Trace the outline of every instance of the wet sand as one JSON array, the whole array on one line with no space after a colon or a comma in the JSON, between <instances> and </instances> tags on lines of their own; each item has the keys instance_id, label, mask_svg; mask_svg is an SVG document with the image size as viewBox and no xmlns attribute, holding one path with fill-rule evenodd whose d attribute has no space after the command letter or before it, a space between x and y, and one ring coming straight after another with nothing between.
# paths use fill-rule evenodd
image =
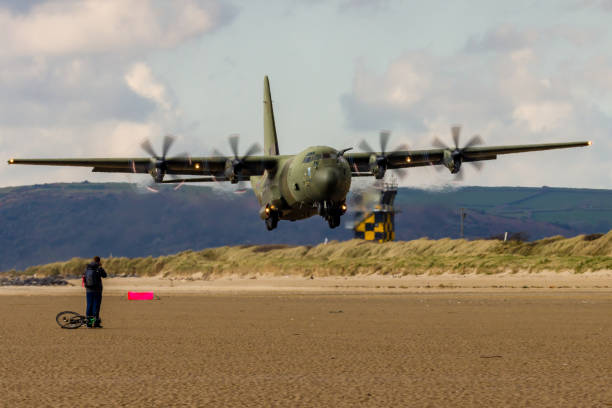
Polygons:
<instances>
[{"instance_id":1,"label":"wet sand","mask_svg":"<svg viewBox=\"0 0 612 408\"><path fill-rule=\"evenodd\" d=\"M519 289L496 288L456 289L441 288L430 291L390 288L385 284L330 286L337 289L283 289L249 290L185 291L159 287L160 300L135 302L126 300L121 280L112 279L102 305L103 329L61 330L54 321L56 313L63 310L83 311L85 299L79 288L21 288L16 292L0 287L0 406L305 406L455 406L612 407L612 289Z\"/></svg>"}]
</instances>

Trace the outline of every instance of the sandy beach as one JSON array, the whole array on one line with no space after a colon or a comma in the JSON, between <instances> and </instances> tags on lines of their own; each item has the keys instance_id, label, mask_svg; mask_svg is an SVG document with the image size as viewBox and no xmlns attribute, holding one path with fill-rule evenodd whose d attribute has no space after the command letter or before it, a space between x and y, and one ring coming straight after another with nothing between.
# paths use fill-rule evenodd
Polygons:
<instances>
[{"instance_id":1,"label":"sandy beach","mask_svg":"<svg viewBox=\"0 0 612 408\"><path fill-rule=\"evenodd\" d=\"M159 295L175 293L189 294L286 292L291 293L367 293L375 294L394 293L472 292L522 289L532 291L589 291L612 292L612 269L594 272L574 273L569 271L563 272L545 272L531 273L527 272L492 274L457 274L453 273L409 275L372 275L314 277L266 275L255 274L244 276L226 275L213 279L203 279L201 274L197 273L191 276L179 278L141 277L114 278L105 280L105 294L124 295L131 290L153 291ZM12 286L0 287L0 295L25 295L40 294L64 296L82 294L81 280L72 279L67 286Z\"/></svg>"},{"instance_id":2,"label":"sandy beach","mask_svg":"<svg viewBox=\"0 0 612 408\"><path fill-rule=\"evenodd\" d=\"M3 406L307 406L457 406L612 407L612 277L606 271L592 274L511 274L502 276L448 275L399 278L374 276L350 278L230 277L213 281L146 278L114 278L106 281L102 312L104 329L60 330L54 316L61 310L84 311L84 296L78 281L67 287L0 287L0 387ZM127 301L126 290L155 290L159 301Z\"/></svg>"}]
</instances>

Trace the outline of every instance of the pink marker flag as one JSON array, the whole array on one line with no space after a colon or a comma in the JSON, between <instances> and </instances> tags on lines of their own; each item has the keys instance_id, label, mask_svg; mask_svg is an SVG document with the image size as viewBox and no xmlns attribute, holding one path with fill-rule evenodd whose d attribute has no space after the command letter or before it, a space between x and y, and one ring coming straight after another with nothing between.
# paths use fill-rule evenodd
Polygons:
<instances>
[{"instance_id":1,"label":"pink marker flag","mask_svg":"<svg viewBox=\"0 0 612 408\"><path fill-rule=\"evenodd\" d=\"M153 300L154 298L154 292L134 292L128 291L128 300Z\"/></svg>"}]
</instances>

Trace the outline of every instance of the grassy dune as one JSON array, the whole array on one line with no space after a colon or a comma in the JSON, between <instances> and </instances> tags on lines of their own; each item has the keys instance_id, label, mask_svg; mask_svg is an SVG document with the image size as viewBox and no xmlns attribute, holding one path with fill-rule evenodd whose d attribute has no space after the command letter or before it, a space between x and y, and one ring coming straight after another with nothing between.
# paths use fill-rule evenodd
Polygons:
<instances>
[{"instance_id":1,"label":"grassy dune","mask_svg":"<svg viewBox=\"0 0 612 408\"><path fill-rule=\"evenodd\" d=\"M437 274L446 272L491 274L510 271L525 271L536 272L544 270L582 272L604 270L612 270L612 231L602 236L553 237L533 242L504 242L493 240L477 240L473 241L445 239L437 240L422 239L411 241L380 244L357 240L324 244L313 247L274 245L222 247L196 251L187 251L167 256L140 258L107 258L102 261L108 272L118 275L155 276L196 276L204 279L231 274L250 276L257 274L317 276L371 274ZM81 275L87 260L76 258L67 261L31 267L23 271L12 271L7 274L21 274L41 276L58 275Z\"/></svg>"}]
</instances>

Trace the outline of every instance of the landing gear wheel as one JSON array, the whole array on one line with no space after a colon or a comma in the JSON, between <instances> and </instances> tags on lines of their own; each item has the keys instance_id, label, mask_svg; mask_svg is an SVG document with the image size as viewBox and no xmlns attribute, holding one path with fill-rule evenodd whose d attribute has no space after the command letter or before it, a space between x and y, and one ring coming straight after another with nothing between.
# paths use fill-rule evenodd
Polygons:
<instances>
[{"instance_id":1,"label":"landing gear wheel","mask_svg":"<svg viewBox=\"0 0 612 408\"><path fill-rule=\"evenodd\" d=\"M278 213L274 212L275 213L271 213L269 217L265 220L266 227L268 231L274 230L277 226L279 217L278 218Z\"/></svg>"},{"instance_id":2,"label":"landing gear wheel","mask_svg":"<svg viewBox=\"0 0 612 408\"><path fill-rule=\"evenodd\" d=\"M333 229L339 226L341 222L340 219L341 218L340 214L329 215L328 221L329 227Z\"/></svg>"}]
</instances>

